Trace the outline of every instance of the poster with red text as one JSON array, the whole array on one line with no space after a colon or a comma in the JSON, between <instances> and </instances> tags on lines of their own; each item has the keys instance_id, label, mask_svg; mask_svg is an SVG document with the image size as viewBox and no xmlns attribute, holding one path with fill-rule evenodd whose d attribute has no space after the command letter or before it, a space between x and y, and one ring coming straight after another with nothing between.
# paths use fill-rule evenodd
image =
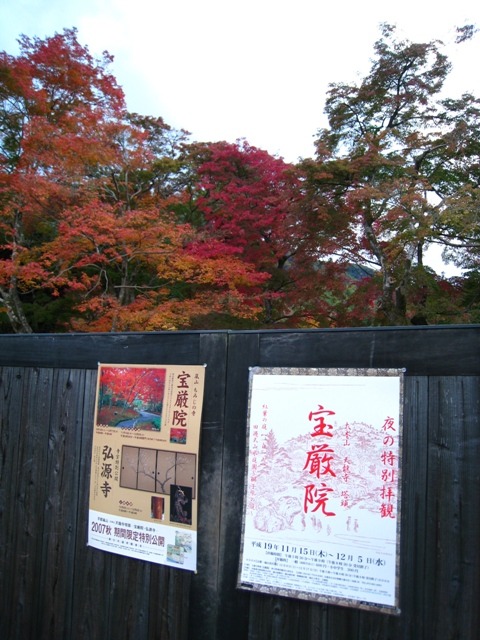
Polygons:
<instances>
[{"instance_id":1,"label":"poster with red text","mask_svg":"<svg viewBox=\"0 0 480 640\"><path fill-rule=\"evenodd\" d=\"M99 364L92 449L89 510L88 545L102 550L173 567L195 571L197 550L198 454L205 371L205 366Z\"/></svg>"},{"instance_id":2,"label":"poster with red text","mask_svg":"<svg viewBox=\"0 0 480 640\"><path fill-rule=\"evenodd\" d=\"M263 368L257 367L250 370L246 474L241 554L238 582L238 588L303 599L398 614L402 412L403 386L403 369L335 369Z\"/></svg>"}]
</instances>

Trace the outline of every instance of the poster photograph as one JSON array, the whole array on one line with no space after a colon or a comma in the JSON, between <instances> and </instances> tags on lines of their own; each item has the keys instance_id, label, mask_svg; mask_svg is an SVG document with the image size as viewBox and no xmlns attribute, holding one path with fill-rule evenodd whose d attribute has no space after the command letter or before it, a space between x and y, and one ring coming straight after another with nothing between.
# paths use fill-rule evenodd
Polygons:
<instances>
[{"instance_id":1,"label":"poster photograph","mask_svg":"<svg viewBox=\"0 0 480 640\"><path fill-rule=\"evenodd\" d=\"M197 548L198 458L205 371L205 366L99 364L98 373L92 448L89 506L88 545L109 552L192 571L196 570Z\"/></svg>"},{"instance_id":2,"label":"poster photograph","mask_svg":"<svg viewBox=\"0 0 480 640\"><path fill-rule=\"evenodd\" d=\"M247 458L241 552L238 582L238 588L314 601L398 614L401 462L403 369L339 369L265 368L255 367L250 370L247 445Z\"/></svg>"}]
</instances>

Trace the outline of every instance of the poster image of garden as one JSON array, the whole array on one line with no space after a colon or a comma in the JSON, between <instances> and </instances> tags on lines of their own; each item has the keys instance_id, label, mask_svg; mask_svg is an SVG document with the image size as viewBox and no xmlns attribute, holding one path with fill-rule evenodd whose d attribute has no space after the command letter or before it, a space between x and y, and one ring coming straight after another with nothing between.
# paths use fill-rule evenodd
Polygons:
<instances>
[{"instance_id":1,"label":"poster image of garden","mask_svg":"<svg viewBox=\"0 0 480 640\"><path fill-rule=\"evenodd\" d=\"M99 364L93 433L90 486L88 544L98 549L187 570L196 571L197 497L198 489L198 455L204 388L205 367L197 365L141 365Z\"/></svg>"},{"instance_id":2,"label":"poster image of garden","mask_svg":"<svg viewBox=\"0 0 480 640\"><path fill-rule=\"evenodd\" d=\"M132 429L141 429L153 431L160 431L165 387L166 368L141 367L103 367L100 371L100 379L97 410L97 423L119 428Z\"/></svg>"},{"instance_id":3,"label":"poster image of garden","mask_svg":"<svg viewBox=\"0 0 480 640\"><path fill-rule=\"evenodd\" d=\"M403 369L335 369L265 368L256 367L251 370L247 430L247 456L241 554L238 582L239 588L316 601L398 614L401 468Z\"/></svg>"}]
</instances>

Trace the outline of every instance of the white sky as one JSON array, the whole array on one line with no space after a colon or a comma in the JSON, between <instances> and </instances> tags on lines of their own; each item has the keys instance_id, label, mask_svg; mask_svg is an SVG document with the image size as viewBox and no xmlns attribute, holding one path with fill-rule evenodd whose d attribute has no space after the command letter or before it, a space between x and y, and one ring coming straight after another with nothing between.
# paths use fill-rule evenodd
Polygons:
<instances>
[{"instance_id":1,"label":"white sky","mask_svg":"<svg viewBox=\"0 0 480 640\"><path fill-rule=\"evenodd\" d=\"M16 40L20 34L44 38L69 27L78 27L78 40L96 56L106 49L115 58L111 71L125 92L128 109L145 115L160 116L173 127L186 129L192 133L192 140L208 142L246 138L249 143L292 161L313 155L313 140L318 129L326 124L323 111L328 83L355 81L367 72L381 21L396 24L400 35L415 41L427 41L435 38L453 42L456 27L469 23L480 25L480 2L476 0L456 0L447 4L434 0L404 0L400 3L388 3L383 0L344 0L340 2L323 2L319 0L244 0L240 3L216 0L0 0L0 49L15 55L18 50ZM474 41L448 50L454 66L448 93L453 96L467 90L480 95L480 76L478 71L480 32Z\"/></svg>"}]
</instances>

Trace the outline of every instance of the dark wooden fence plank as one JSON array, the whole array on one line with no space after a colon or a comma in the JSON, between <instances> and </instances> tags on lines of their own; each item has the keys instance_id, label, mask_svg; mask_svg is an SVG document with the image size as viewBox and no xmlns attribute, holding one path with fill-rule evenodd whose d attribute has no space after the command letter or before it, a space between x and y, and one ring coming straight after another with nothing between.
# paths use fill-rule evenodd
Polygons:
<instances>
[{"instance_id":1,"label":"dark wooden fence plank","mask_svg":"<svg viewBox=\"0 0 480 640\"><path fill-rule=\"evenodd\" d=\"M324 631L320 638L327 640L335 640L336 638L349 639L354 639L358 638L359 618L363 615L358 610L336 606L320 605L312 605L312 608L317 610L324 620Z\"/></svg>"},{"instance_id":2,"label":"dark wooden fence plank","mask_svg":"<svg viewBox=\"0 0 480 640\"><path fill-rule=\"evenodd\" d=\"M424 628L425 589L415 586L425 584L426 531L425 520L427 505L428 473L428 438L429 378L425 376L413 376L404 378L405 390L402 453L402 513L401 524L402 528L401 545L400 602L402 626L397 636L403 640L429 638L429 632Z\"/></svg>"},{"instance_id":3,"label":"dark wooden fence plank","mask_svg":"<svg viewBox=\"0 0 480 640\"><path fill-rule=\"evenodd\" d=\"M13 362L18 366L38 366L62 368L96 369L99 362L106 363L153 364L163 363L184 364L198 360L198 349L201 332L151 332L153 333L100 334L36 334L27 336L15 334L1 336L0 365L7 365Z\"/></svg>"},{"instance_id":4,"label":"dark wooden fence plank","mask_svg":"<svg viewBox=\"0 0 480 640\"><path fill-rule=\"evenodd\" d=\"M94 406L96 383L96 372L87 372L83 410L81 416L82 449L79 478L79 511L78 518L79 526L75 552L76 558L75 585L72 627L70 637L79 640L86 637L94 639L148 638L149 626L150 580L151 564L104 552L87 547L88 499L89 493L90 457L93 429ZM159 620L156 615L151 620Z\"/></svg>"},{"instance_id":5,"label":"dark wooden fence plank","mask_svg":"<svg viewBox=\"0 0 480 640\"><path fill-rule=\"evenodd\" d=\"M432 378L430 384L429 447L429 477L427 511L427 569L425 583L428 587L425 610L426 616L425 624L432 636L439 640L450 640L455 638L474 637L465 635L465 629L475 629L478 634L479 622L478 606L468 606L467 601L473 604L471 588L478 587L479 502L480 484L478 471L467 478L464 471L465 466L471 470L478 466L480 428L478 379L475 385L469 379L455 377L451 378ZM477 560L477 577L472 577L470 562Z\"/></svg>"},{"instance_id":6,"label":"dark wooden fence plank","mask_svg":"<svg viewBox=\"0 0 480 640\"><path fill-rule=\"evenodd\" d=\"M175 640L187 639L189 632L189 613L191 602L191 582L192 576L191 572L179 571L167 567L156 565L151 567L149 608L148 612L149 618L149 625L148 634L141 638Z\"/></svg>"},{"instance_id":7,"label":"dark wooden fence plank","mask_svg":"<svg viewBox=\"0 0 480 640\"><path fill-rule=\"evenodd\" d=\"M475 600L470 599L474 593L477 603L480 598L480 381L477 377L461 378L458 390L458 396L462 402L455 401L456 411L461 417L462 435L458 450L460 469L459 514L459 533L461 549L459 578L461 589L458 614L462 624L462 632L466 638L474 638L480 629L480 607L473 604Z\"/></svg>"},{"instance_id":8,"label":"dark wooden fence plank","mask_svg":"<svg viewBox=\"0 0 480 640\"><path fill-rule=\"evenodd\" d=\"M248 640L262 640L266 638L273 640L284 640L310 638L316 638L324 640L331 638L354 638L348 633L357 627L350 624L350 619L356 617L356 611L351 612L343 608L335 607L340 615L333 625L329 627L329 613L333 608L325 605L259 594L253 594L250 603Z\"/></svg>"},{"instance_id":9,"label":"dark wooden fence plank","mask_svg":"<svg viewBox=\"0 0 480 640\"><path fill-rule=\"evenodd\" d=\"M296 332L260 332L262 363L266 366L288 366L321 367L352 366L389 368L394 367L406 367L408 375L478 375L480 347L480 326L411 327L399 328L317 330Z\"/></svg>"},{"instance_id":10,"label":"dark wooden fence plank","mask_svg":"<svg viewBox=\"0 0 480 640\"><path fill-rule=\"evenodd\" d=\"M0 575L5 582L0 590L1 594L0 602L3 606L0 618L0 631L3 637L14 638L13 621L13 611L17 606L13 591L13 579L16 561L14 552L19 526L17 512L18 502L17 498L18 492L17 481L19 477L19 460L20 454L18 420L18 415L21 407L25 388L23 382L23 370L12 367L5 367L0 370L0 505Z\"/></svg>"},{"instance_id":11,"label":"dark wooden fence plank","mask_svg":"<svg viewBox=\"0 0 480 640\"><path fill-rule=\"evenodd\" d=\"M0 365L33 366L92 369L96 368L98 362L142 364L159 363L188 363L192 355L192 344L198 345L202 336L220 334L231 336L252 336L251 340L260 340L260 353L269 366L302 366L325 367L336 366L391 367L406 366L409 375L478 375L480 347L480 325L446 325L430 327L389 327L350 329L285 330L250 332L172 332L87 334L1 335Z\"/></svg>"},{"instance_id":12,"label":"dark wooden fence plank","mask_svg":"<svg viewBox=\"0 0 480 640\"><path fill-rule=\"evenodd\" d=\"M41 619L37 632L39 638L59 638L69 634L71 626L74 562L74 551L78 525L78 513L77 509L81 432L77 423L79 400L84 398L85 373L81 371L57 370L47 370L53 373L51 381L51 402L44 427L45 432L48 436L48 444L45 475L45 495L43 533L43 542L40 577L41 589L38 595L41 606Z\"/></svg>"},{"instance_id":13,"label":"dark wooden fence plank","mask_svg":"<svg viewBox=\"0 0 480 640\"><path fill-rule=\"evenodd\" d=\"M111 582L109 591L102 595L105 599L105 603L108 607L108 636L113 640L117 638L148 638L150 594L150 581L151 565L142 561L118 555L112 553L110 577ZM161 576L167 579L162 582L162 589L158 594L164 596L169 593L165 583L168 578L168 570ZM177 636L166 636L168 640ZM179 577L183 581L184 576Z\"/></svg>"},{"instance_id":14,"label":"dark wooden fence plank","mask_svg":"<svg viewBox=\"0 0 480 640\"><path fill-rule=\"evenodd\" d=\"M6 551L11 556L10 575L10 584L12 607L7 613L8 619L7 625L11 639L23 639L36 638L43 613L39 595L42 589L41 578L41 564L44 528L44 507L46 499L46 472L47 466L48 432L45 428L48 419L53 376L53 370L25 369L16 373L17 380L22 381L25 389L16 414L11 416L12 421L7 428L15 433L18 450L17 466L9 480L15 490L12 497L15 502L14 507L9 513L10 525L15 527L15 534Z\"/></svg>"},{"instance_id":15,"label":"dark wooden fence plank","mask_svg":"<svg viewBox=\"0 0 480 640\"><path fill-rule=\"evenodd\" d=\"M227 377L225 427L223 446L224 450L222 476L222 518L220 536L220 576L217 590L222 596L222 605L219 611L217 634L216 638L229 638L229 640L243 640L247 637L248 623L248 606L250 595L236 588L239 560L245 465L246 439L246 426L249 367L256 364L259 356L257 335L240 333L230 335Z\"/></svg>"},{"instance_id":16,"label":"dark wooden fence plank","mask_svg":"<svg viewBox=\"0 0 480 640\"><path fill-rule=\"evenodd\" d=\"M99 552L87 546L87 534L90 473L90 460L92 443L94 411L97 371L85 370L84 396L81 403L79 398L79 412L77 416L77 426L81 434L81 448L80 452L77 509L78 528L75 547L74 576L75 587L72 596L73 602L71 636L72 640L80 640L84 638L99 640L109 638L109 601L111 585L111 567L114 555Z\"/></svg>"},{"instance_id":17,"label":"dark wooden fence plank","mask_svg":"<svg viewBox=\"0 0 480 640\"><path fill-rule=\"evenodd\" d=\"M218 590L219 568L221 508L225 406L226 369L228 342L226 334L214 333L202 335L200 343L200 362L207 362L200 446L200 462L198 529L198 572L192 579L191 602L189 620L189 640L210 640L215 636L221 598Z\"/></svg>"}]
</instances>

